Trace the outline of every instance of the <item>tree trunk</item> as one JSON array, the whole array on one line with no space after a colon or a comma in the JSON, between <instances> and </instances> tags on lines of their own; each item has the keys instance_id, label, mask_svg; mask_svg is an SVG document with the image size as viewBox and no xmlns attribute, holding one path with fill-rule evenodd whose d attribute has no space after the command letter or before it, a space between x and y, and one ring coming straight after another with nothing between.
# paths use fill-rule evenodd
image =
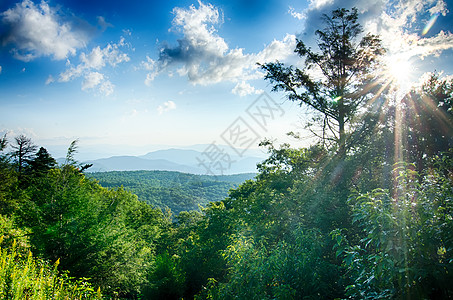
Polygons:
<instances>
[{"instance_id":1,"label":"tree trunk","mask_svg":"<svg viewBox=\"0 0 453 300\"><path fill-rule=\"evenodd\" d=\"M344 158L346 154L345 143L346 136L345 135L345 117L344 100L342 96L338 103L339 113L338 117L339 131L339 144L338 153L340 157L340 158Z\"/></svg>"}]
</instances>

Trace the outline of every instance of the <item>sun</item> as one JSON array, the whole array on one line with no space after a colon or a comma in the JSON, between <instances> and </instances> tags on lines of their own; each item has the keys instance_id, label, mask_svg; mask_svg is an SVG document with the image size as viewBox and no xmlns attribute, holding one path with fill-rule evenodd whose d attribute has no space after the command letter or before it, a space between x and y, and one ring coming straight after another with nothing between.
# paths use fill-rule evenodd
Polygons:
<instances>
[{"instance_id":1,"label":"sun","mask_svg":"<svg viewBox=\"0 0 453 300\"><path fill-rule=\"evenodd\" d=\"M402 55L394 55L392 56L388 56L386 60L386 75L396 89L400 90L400 92L404 93L408 92L412 85L412 79L414 72L414 68L411 62L407 58Z\"/></svg>"}]
</instances>

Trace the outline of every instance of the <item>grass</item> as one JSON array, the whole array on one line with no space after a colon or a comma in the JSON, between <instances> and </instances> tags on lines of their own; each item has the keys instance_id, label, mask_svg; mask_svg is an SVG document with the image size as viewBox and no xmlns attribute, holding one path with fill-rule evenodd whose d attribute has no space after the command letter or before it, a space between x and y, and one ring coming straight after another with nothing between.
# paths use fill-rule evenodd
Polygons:
<instances>
[{"instance_id":1,"label":"grass","mask_svg":"<svg viewBox=\"0 0 453 300\"><path fill-rule=\"evenodd\" d=\"M19 251L15 240L11 247L5 249L0 246L0 299L31 299L35 300L48 299L102 299L100 288L96 290L92 287L87 278L76 279L69 277L68 273L58 271L59 260L52 264L34 257L30 251L26 256ZM0 237L0 244L4 238Z\"/></svg>"}]
</instances>

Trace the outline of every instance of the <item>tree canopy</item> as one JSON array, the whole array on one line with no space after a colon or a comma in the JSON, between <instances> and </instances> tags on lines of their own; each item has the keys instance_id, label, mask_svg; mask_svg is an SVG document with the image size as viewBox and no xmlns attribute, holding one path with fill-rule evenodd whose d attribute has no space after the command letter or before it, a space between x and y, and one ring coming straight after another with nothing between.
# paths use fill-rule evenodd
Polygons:
<instances>
[{"instance_id":1,"label":"tree canopy","mask_svg":"<svg viewBox=\"0 0 453 300\"><path fill-rule=\"evenodd\" d=\"M261 66L266 73L265 78L273 84L272 91L284 91L288 99L310 107L317 115L316 120L321 129L321 134L316 133L316 128L309 126L316 135L322 138L323 143L334 142L340 152L344 152L347 130L351 125L354 117L360 108L372 97L376 97L377 85L377 74L374 72L378 65L380 56L385 53L378 36L370 34L362 35L362 28L358 21L358 13L356 8L349 10L342 8L333 11L331 15L324 14L323 19L326 26L323 30L316 30L319 52L315 52L302 41L298 39L295 51L302 59L305 67L301 69L294 66L286 66L280 62L267 63Z\"/></svg>"}]
</instances>

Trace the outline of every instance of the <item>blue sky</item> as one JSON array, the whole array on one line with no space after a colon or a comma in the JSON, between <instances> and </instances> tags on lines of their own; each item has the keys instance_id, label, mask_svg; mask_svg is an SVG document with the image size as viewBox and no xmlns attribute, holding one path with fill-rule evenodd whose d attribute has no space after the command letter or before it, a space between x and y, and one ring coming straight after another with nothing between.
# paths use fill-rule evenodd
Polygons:
<instances>
[{"instance_id":1,"label":"blue sky","mask_svg":"<svg viewBox=\"0 0 453 300\"><path fill-rule=\"evenodd\" d=\"M393 64L402 60L410 63L406 82L416 82L425 72L440 71L445 76L453 74L453 3L441 0L367 1L352 0L268 1L117 1L76 0L18 1L3 0L0 5L0 132L11 138L22 133L32 138L37 144L56 150L60 146L66 147L77 137L80 141L80 151L107 152L118 154L142 154L165 145L222 144L222 134L241 117L259 136L286 142L285 132L302 131L304 121L310 115L296 104L285 101L283 94L270 93L270 87L255 64L278 60L290 63L299 63L293 52L296 37L313 46L314 30L323 28L319 16L339 7L358 7L364 31L379 34L388 51L388 60ZM263 92L267 93L281 110L262 127L246 113ZM424 31L431 18L433 25Z\"/></svg>"}]
</instances>

